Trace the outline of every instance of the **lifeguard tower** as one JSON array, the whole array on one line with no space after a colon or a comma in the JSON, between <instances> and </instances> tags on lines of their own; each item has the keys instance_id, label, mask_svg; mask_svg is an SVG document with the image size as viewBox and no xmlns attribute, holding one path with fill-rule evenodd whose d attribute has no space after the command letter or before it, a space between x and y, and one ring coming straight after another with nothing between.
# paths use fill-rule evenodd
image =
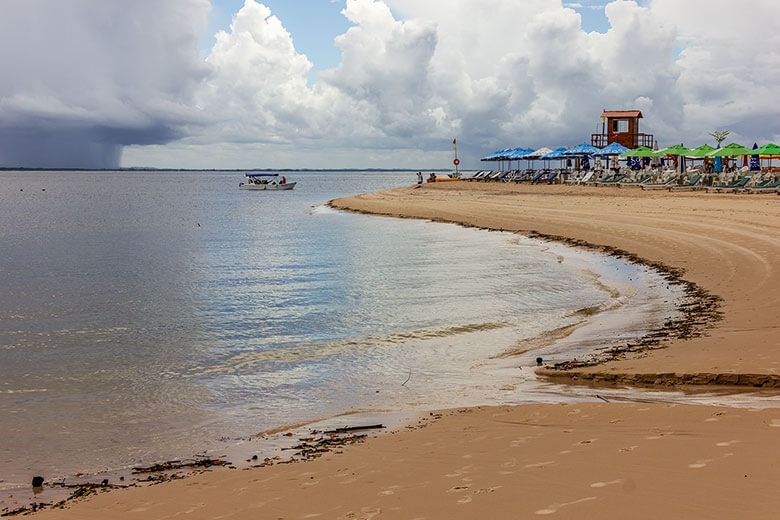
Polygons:
<instances>
[{"instance_id":1,"label":"lifeguard tower","mask_svg":"<svg viewBox=\"0 0 780 520\"><path fill-rule=\"evenodd\" d=\"M602 124L602 132L599 134L592 134L591 145L601 148L611 143L616 142L628 148L633 149L642 146L652 148L654 144L654 136L650 134L639 133L639 120L643 117L641 111L637 110L613 111L604 110L601 116Z\"/></svg>"}]
</instances>

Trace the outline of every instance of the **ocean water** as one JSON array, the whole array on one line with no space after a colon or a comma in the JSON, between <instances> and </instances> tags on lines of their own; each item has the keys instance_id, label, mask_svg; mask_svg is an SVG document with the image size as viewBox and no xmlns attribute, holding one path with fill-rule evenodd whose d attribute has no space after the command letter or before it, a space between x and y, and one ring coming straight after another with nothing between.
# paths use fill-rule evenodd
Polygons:
<instances>
[{"instance_id":1,"label":"ocean water","mask_svg":"<svg viewBox=\"0 0 780 520\"><path fill-rule=\"evenodd\" d=\"M340 213L323 205L332 198L413 184L416 172L300 172L286 176L299 184L288 192L250 192L237 190L243 175L233 172L33 172L0 172L0 488L29 482L31 474L66 475L191 455L222 437L239 436L354 410L382 410L528 400L513 384L528 379L535 350L507 360L500 354L532 344L541 334L584 321L583 309L632 308L630 314L600 324L611 336L636 335L661 323L671 309L669 288L653 274L620 261L501 233L430 222ZM565 348L596 348L593 335ZM545 358L568 355L561 347L546 347Z\"/></svg>"}]
</instances>

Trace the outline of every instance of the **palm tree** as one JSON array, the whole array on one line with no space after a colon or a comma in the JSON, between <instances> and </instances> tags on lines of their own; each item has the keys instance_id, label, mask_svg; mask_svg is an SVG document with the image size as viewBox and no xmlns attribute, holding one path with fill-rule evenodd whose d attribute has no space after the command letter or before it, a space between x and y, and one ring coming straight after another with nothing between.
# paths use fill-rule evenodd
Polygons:
<instances>
[{"instance_id":1,"label":"palm tree","mask_svg":"<svg viewBox=\"0 0 780 520\"><path fill-rule=\"evenodd\" d=\"M725 140L730 133L731 132L727 130L723 130L721 131L715 131L709 134L711 136L715 139L717 143L717 147L720 148L720 144Z\"/></svg>"}]
</instances>

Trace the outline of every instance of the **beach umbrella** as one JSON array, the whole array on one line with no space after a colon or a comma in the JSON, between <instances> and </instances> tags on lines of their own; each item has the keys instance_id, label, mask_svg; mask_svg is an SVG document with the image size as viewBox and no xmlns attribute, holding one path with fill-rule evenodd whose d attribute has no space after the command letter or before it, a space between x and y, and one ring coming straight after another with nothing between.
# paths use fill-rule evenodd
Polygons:
<instances>
[{"instance_id":1,"label":"beach umbrella","mask_svg":"<svg viewBox=\"0 0 780 520\"><path fill-rule=\"evenodd\" d=\"M749 165L749 171L760 171L760 159L759 155L754 151L758 149L757 143L754 143L753 148L754 154L750 156Z\"/></svg>"},{"instance_id":2,"label":"beach umbrella","mask_svg":"<svg viewBox=\"0 0 780 520\"><path fill-rule=\"evenodd\" d=\"M526 155L534 151L534 150L530 148L525 148L520 147L512 149L507 155L509 160L518 160L518 169L519 167L519 160L523 158Z\"/></svg>"},{"instance_id":3,"label":"beach umbrella","mask_svg":"<svg viewBox=\"0 0 780 520\"><path fill-rule=\"evenodd\" d=\"M717 149L709 153L707 156L712 157L729 157L750 155L754 152L738 144L734 143L730 143L730 144L722 148Z\"/></svg>"},{"instance_id":4,"label":"beach umbrella","mask_svg":"<svg viewBox=\"0 0 780 520\"><path fill-rule=\"evenodd\" d=\"M624 153L619 154L620 156L625 157L652 157L654 152L650 148L642 146Z\"/></svg>"},{"instance_id":5,"label":"beach umbrella","mask_svg":"<svg viewBox=\"0 0 780 520\"><path fill-rule=\"evenodd\" d=\"M780 156L780 146L772 143L768 143L756 149L754 149L752 153L761 155L774 156Z\"/></svg>"},{"instance_id":6,"label":"beach umbrella","mask_svg":"<svg viewBox=\"0 0 780 520\"><path fill-rule=\"evenodd\" d=\"M575 155L581 155L579 156L588 155L596 155L600 153L600 149L588 144L583 143L572 148L563 153L568 156Z\"/></svg>"},{"instance_id":7,"label":"beach umbrella","mask_svg":"<svg viewBox=\"0 0 780 520\"><path fill-rule=\"evenodd\" d=\"M547 147L543 147L528 153L521 158L528 159L539 159L548 154L552 152L553 150Z\"/></svg>"},{"instance_id":8,"label":"beach umbrella","mask_svg":"<svg viewBox=\"0 0 780 520\"><path fill-rule=\"evenodd\" d=\"M653 155L661 157L666 156L686 156L691 154L691 150L681 145L674 145L653 153Z\"/></svg>"},{"instance_id":9,"label":"beach umbrella","mask_svg":"<svg viewBox=\"0 0 780 520\"><path fill-rule=\"evenodd\" d=\"M507 149L500 150L482 158L481 157L481 161L496 161L501 160L500 157L504 154L513 149L509 148L505 148Z\"/></svg>"},{"instance_id":10,"label":"beach umbrella","mask_svg":"<svg viewBox=\"0 0 780 520\"><path fill-rule=\"evenodd\" d=\"M526 154L522 158L530 161L533 160L540 159L553 151L547 147L543 147Z\"/></svg>"},{"instance_id":11,"label":"beach umbrella","mask_svg":"<svg viewBox=\"0 0 780 520\"><path fill-rule=\"evenodd\" d=\"M703 145L692 150L688 155L690 157L703 157L707 156L711 152L716 149L706 144Z\"/></svg>"},{"instance_id":12,"label":"beach umbrella","mask_svg":"<svg viewBox=\"0 0 780 520\"><path fill-rule=\"evenodd\" d=\"M678 159L681 173L685 171L685 156L690 155L691 150L681 145L674 145L654 153L653 155L658 157L671 156L682 157L682 159Z\"/></svg>"},{"instance_id":13,"label":"beach umbrella","mask_svg":"<svg viewBox=\"0 0 780 520\"><path fill-rule=\"evenodd\" d=\"M599 150L598 153L600 155L622 155L632 150L616 142L614 142Z\"/></svg>"},{"instance_id":14,"label":"beach umbrella","mask_svg":"<svg viewBox=\"0 0 780 520\"><path fill-rule=\"evenodd\" d=\"M565 159L566 156L562 154L567 151L567 147L560 147L541 157L543 159Z\"/></svg>"},{"instance_id":15,"label":"beach umbrella","mask_svg":"<svg viewBox=\"0 0 780 520\"><path fill-rule=\"evenodd\" d=\"M769 168L771 168L772 158L776 156L780 156L780 146L773 143L768 143L754 150L753 153L758 153L760 158L769 158Z\"/></svg>"},{"instance_id":16,"label":"beach umbrella","mask_svg":"<svg viewBox=\"0 0 780 520\"><path fill-rule=\"evenodd\" d=\"M568 157L562 154L568 149L565 147L559 147L541 158L547 160L558 159L562 161ZM563 162L561 162L561 168L563 168Z\"/></svg>"}]
</instances>

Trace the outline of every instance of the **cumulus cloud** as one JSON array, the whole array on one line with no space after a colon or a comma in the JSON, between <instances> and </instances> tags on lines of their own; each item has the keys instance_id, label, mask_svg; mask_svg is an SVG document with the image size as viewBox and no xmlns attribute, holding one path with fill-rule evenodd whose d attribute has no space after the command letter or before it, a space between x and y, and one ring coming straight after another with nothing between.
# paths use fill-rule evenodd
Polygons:
<instances>
[{"instance_id":1,"label":"cumulus cloud","mask_svg":"<svg viewBox=\"0 0 780 520\"><path fill-rule=\"evenodd\" d=\"M313 63L296 49L294 39L269 9L257 0L247 0L229 28L216 36L216 43L204 62L195 53L197 30L208 7L204 0L138 1L122 5L123 18L114 2L36 0L16 3L0 21L0 35L19 44L0 46L0 62L8 72L0 82L0 163L27 160L42 146L55 164L77 164L81 155L95 164L115 164L124 145L131 163L189 167L302 166L443 166L449 162L451 138L458 137L465 165L476 166L478 156L504 146L569 145L588 140L590 132L599 131L601 109L638 108L644 112L643 130L655 133L661 145L684 141L697 146L716 128L730 128L738 139L776 140L780 132L772 91L780 76L780 41L770 25L780 12L776 0L746 0L737 13L725 2L653 0L641 5L629 0L613 0L604 9L610 27L606 33L584 32L573 3L545 0L449 0L446 6L414 0L347 0L342 13L353 25L333 42L342 50L342 61L309 84ZM49 20L29 32L30 20ZM736 37L760 33L760 38Z\"/></svg>"}]
</instances>

